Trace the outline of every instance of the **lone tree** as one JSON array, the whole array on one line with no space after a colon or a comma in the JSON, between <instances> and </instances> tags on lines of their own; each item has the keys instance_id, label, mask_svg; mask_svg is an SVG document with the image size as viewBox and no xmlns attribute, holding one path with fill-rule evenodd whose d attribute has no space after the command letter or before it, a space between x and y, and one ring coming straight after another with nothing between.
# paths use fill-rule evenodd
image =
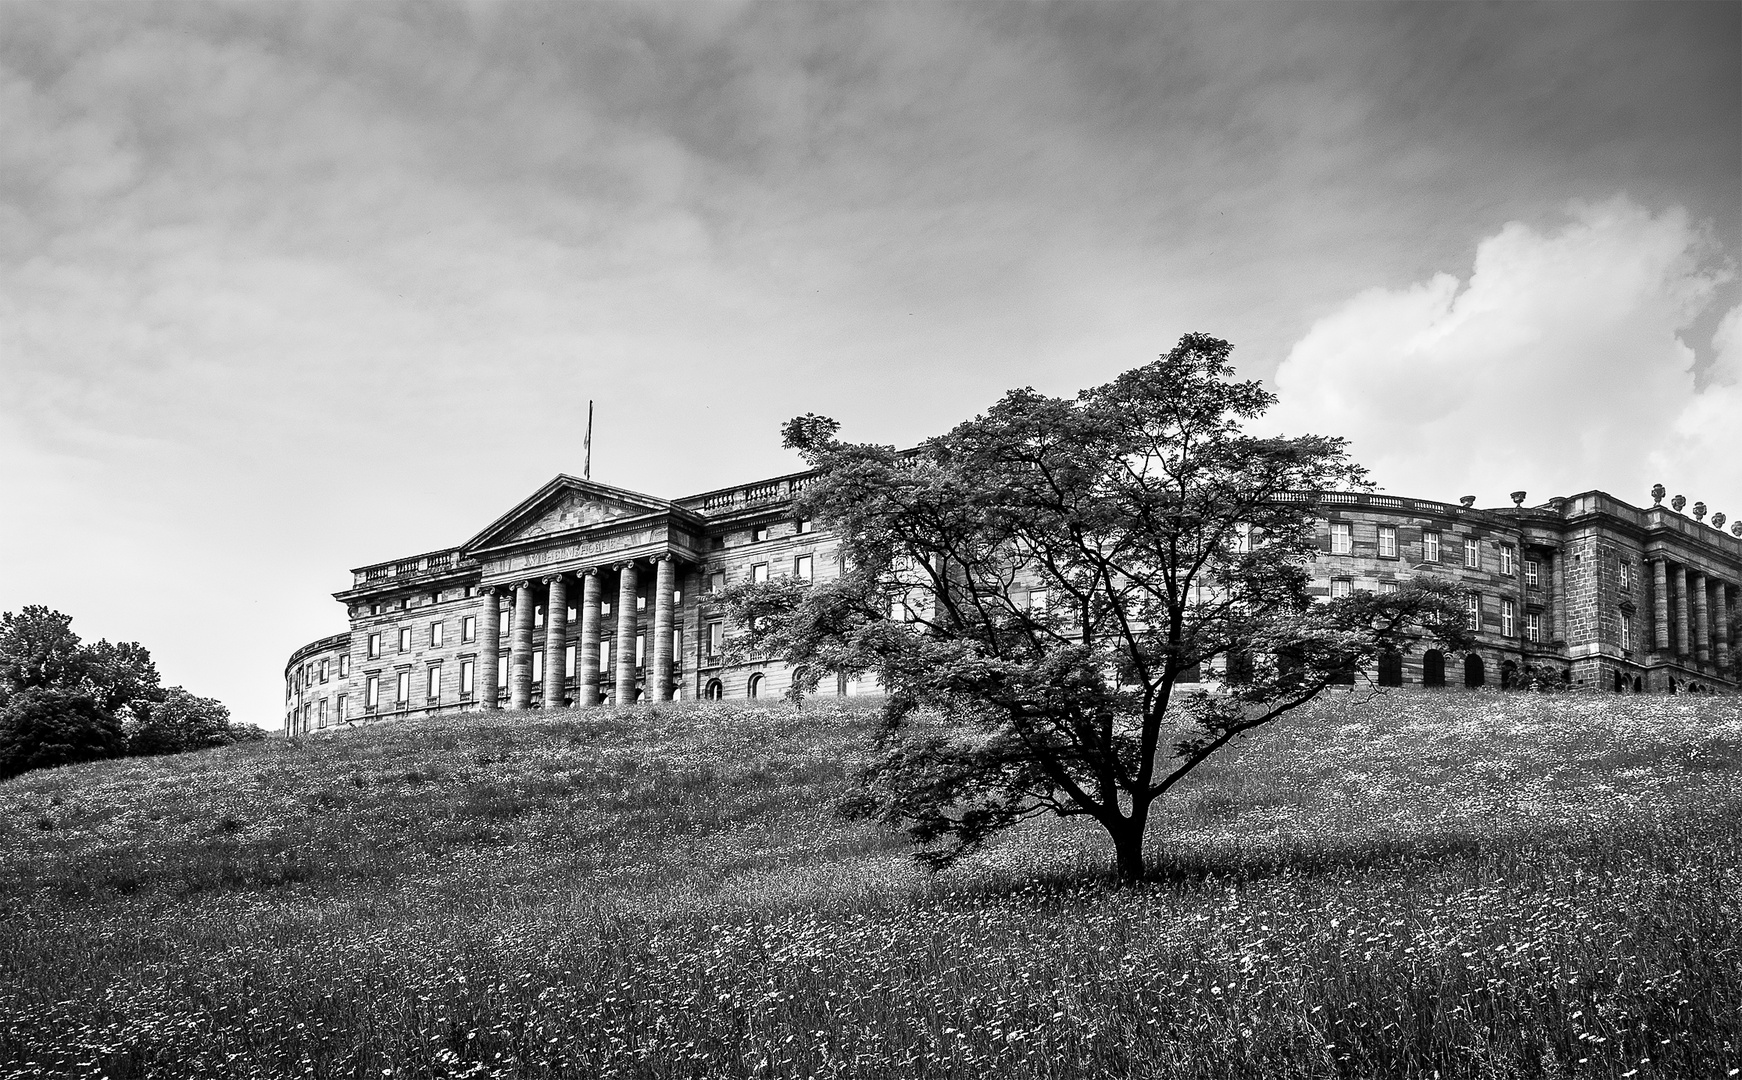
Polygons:
<instances>
[{"instance_id":1,"label":"lone tree","mask_svg":"<svg viewBox=\"0 0 1742 1080\"><path fill-rule=\"evenodd\" d=\"M905 829L929 866L945 866L1008 826L1037 815L1089 816L1107 829L1122 882L1145 877L1144 833L1157 801L1216 750L1372 669L1382 655L1428 640L1455 647L1468 644L1461 598L1447 583L1419 578L1396 592L1314 600L1307 568L1314 552L1315 492L1369 487L1339 438L1252 438L1240 429L1276 400L1259 383L1233 381L1227 342L1194 333L1163 358L1068 400L1016 389L980 416L910 451L838 440L836 421L810 414L787 422L783 439L817 471L796 509L839 531L844 561L840 579L814 584L790 580L737 587L725 597L744 634L735 649L785 657L803 692L827 675L877 674L887 692L875 757L842 809ZM1212 663L1224 676L1212 692L1197 685Z\"/></svg>"}]
</instances>

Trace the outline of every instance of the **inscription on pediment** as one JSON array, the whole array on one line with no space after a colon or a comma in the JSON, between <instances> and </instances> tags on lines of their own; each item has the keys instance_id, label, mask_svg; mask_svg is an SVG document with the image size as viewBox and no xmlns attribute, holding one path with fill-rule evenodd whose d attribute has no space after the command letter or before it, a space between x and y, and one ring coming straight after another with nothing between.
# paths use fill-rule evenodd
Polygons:
<instances>
[{"instance_id":1,"label":"inscription on pediment","mask_svg":"<svg viewBox=\"0 0 1742 1080\"><path fill-rule=\"evenodd\" d=\"M573 560L588 559L617 551L625 551L653 543L663 535L663 529L644 529L632 535L559 544L549 548L516 554L489 561L485 567L486 574L500 574L558 564Z\"/></svg>"}]
</instances>

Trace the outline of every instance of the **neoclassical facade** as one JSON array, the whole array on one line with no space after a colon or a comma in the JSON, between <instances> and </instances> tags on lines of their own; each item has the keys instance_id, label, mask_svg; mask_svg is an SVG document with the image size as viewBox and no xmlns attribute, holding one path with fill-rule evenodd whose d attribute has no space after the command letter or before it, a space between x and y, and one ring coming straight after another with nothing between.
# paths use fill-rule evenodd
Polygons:
<instances>
[{"instance_id":1,"label":"neoclassical facade","mask_svg":"<svg viewBox=\"0 0 1742 1080\"><path fill-rule=\"evenodd\" d=\"M694 697L778 696L789 686L787 669L776 660L728 664L721 650L729 627L715 595L740 581L786 577L825 580L839 572L835 538L794 514L793 499L810 477L800 473L669 501L561 474L460 546L358 568L349 589L334 594L349 613L349 630L298 648L285 668L287 733L299 734L365 721L475 709L553 707ZM1487 508L1368 493L1320 493L1295 497L1317 504L1320 525L1314 589L1327 597L1355 589L1385 590L1419 574L1443 575L1464 587L1479 645L1467 654L1413 653L1380 670L1380 682L1395 685L1503 686L1528 667L1555 669L1569 684L1614 691L1733 691L1731 625L1742 585L1742 540L1660 504L1642 509L1593 490L1528 508L1518 492L1511 507ZM870 684L841 682L828 689L846 694L875 689Z\"/></svg>"}]
</instances>

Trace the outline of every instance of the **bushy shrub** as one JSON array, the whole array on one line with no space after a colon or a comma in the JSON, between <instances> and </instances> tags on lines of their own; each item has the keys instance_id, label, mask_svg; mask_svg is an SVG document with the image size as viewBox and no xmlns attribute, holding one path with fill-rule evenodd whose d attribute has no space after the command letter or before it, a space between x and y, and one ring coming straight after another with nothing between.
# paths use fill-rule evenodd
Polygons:
<instances>
[{"instance_id":1,"label":"bushy shrub","mask_svg":"<svg viewBox=\"0 0 1742 1080\"><path fill-rule=\"evenodd\" d=\"M119 721L89 697L33 686L11 694L0 711L0 779L14 776L25 771L124 755L128 745Z\"/></svg>"}]
</instances>

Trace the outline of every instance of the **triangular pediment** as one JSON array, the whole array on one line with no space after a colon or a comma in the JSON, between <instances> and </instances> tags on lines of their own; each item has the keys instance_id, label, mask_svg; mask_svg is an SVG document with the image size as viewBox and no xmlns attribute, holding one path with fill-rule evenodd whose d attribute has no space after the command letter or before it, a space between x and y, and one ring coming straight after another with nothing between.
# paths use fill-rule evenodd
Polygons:
<instances>
[{"instance_id":1,"label":"triangular pediment","mask_svg":"<svg viewBox=\"0 0 1742 1080\"><path fill-rule=\"evenodd\" d=\"M631 518L671 510L673 505L667 501L561 474L466 543L467 550L496 547L605 524L617 519Z\"/></svg>"}]
</instances>

